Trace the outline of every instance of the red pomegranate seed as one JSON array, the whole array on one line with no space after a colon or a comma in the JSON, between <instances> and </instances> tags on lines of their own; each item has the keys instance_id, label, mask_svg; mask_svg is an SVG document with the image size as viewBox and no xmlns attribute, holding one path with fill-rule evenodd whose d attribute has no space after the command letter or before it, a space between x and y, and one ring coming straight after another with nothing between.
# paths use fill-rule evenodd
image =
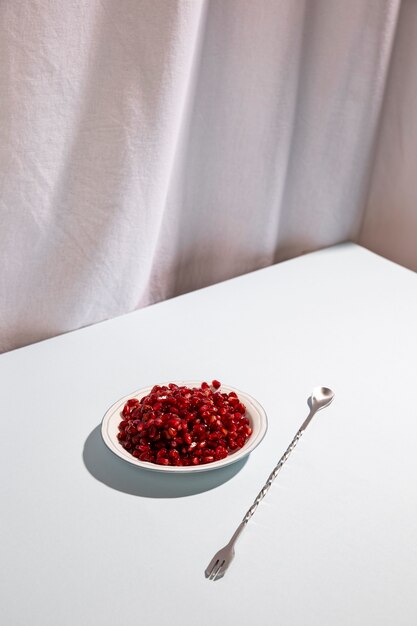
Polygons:
<instances>
[{"instance_id":1,"label":"red pomegranate seed","mask_svg":"<svg viewBox=\"0 0 417 626\"><path fill-rule=\"evenodd\" d=\"M215 456L217 460L219 460L225 458L227 455L228 454L226 448L222 446L218 446L215 451Z\"/></svg>"},{"instance_id":2,"label":"red pomegranate seed","mask_svg":"<svg viewBox=\"0 0 417 626\"><path fill-rule=\"evenodd\" d=\"M157 430L155 426L153 424L148 430L147 434L150 439L154 439L157 433Z\"/></svg>"},{"instance_id":3,"label":"red pomegranate seed","mask_svg":"<svg viewBox=\"0 0 417 626\"><path fill-rule=\"evenodd\" d=\"M221 385L221 384L218 380L214 380L212 381L212 385L215 389L219 389Z\"/></svg>"}]
</instances>

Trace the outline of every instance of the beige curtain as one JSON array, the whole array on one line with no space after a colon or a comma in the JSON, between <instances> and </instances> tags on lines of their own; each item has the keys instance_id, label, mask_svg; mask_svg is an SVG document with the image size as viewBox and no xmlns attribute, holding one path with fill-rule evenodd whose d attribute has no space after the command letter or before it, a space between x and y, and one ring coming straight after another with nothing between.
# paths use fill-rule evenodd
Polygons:
<instances>
[{"instance_id":1,"label":"beige curtain","mask_svg":"<svg viewBox=\"0 0 417 626\"><path fill-rule=\"evenodd\" d=\"M1 227L0 266L0 351L7 350L127 312L136 308L312 250L359 236L400 4L399 0L256 0L96 0L69 2L63 0L1 1L0 6L0 211Z\"/></svg>"}]
</instances>

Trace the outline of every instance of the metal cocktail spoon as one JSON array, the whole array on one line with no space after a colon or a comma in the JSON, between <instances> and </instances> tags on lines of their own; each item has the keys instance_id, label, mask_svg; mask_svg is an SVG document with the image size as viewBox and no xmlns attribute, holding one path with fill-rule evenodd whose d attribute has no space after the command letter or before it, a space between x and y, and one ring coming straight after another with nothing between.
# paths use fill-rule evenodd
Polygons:
<instances>
[{"instance_id":1,"label":"metal cocktail spoon","mask_svg":"<svg viewBox=\"0 0 417 626\"><path fill-rule=\"evenodd\" d=\"M248 522L255 512L260 502L264 498L278 474L280 470L290 455L316 412L328 406L332 401L334 397L334 393L331 389L324 387L316 387L308 399L308 404L310 408L310 412L299 429L285 452L271 473L262 489L245 515L242 521L227 544L215 554L205 571L205 576L210 580L218 580L223 577L231 562L234 556L234 545Z\"/></svg>"}]
</instances>

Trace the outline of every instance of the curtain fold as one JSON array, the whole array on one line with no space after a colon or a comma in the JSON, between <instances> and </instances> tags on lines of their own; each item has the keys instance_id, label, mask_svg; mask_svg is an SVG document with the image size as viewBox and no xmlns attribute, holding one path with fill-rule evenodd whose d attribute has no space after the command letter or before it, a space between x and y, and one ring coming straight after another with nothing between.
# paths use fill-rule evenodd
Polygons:
<instances>
[{"instance_id":1,"label":"curtain fold","mask_svg":"<svg viewBox=\"0 0 417 626\"><path fill-rule=\"evenodd\" d=\"M141 306L223 280L317 248L358 237L400 0L333 0L281 0L172 0L68 1L34 0L28 4L5 0L0 5L0 210L2 242L0 248L0 352L125 313Z\"/></svg>"}]
</instances>

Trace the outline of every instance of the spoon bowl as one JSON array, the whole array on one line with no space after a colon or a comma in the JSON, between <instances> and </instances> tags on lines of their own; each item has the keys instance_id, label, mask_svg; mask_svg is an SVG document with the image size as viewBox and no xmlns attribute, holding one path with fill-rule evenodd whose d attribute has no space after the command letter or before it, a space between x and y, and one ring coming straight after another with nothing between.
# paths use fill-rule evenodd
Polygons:
<instances>
[{"instance_id":1,"label":"spoon bowl","mask_svg":"<svg viewBox=\"0 0 417 626\"><path fill-rule=\"evenodd\" d=\"M334 397L334 392L330 389L326 387L315 387L312 393L308 400L308 404L312 410L317 411L328 406L332 401Z\"/></svg>"}]
</instances>

